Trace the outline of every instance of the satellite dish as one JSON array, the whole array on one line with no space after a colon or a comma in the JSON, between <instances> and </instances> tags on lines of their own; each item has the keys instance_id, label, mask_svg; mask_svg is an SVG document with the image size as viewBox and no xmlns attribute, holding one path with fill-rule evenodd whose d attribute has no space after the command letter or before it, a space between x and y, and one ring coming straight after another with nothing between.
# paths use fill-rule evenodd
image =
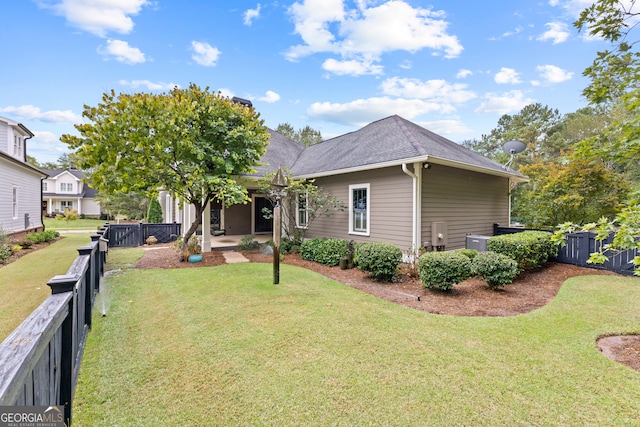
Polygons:
<instances>
[{"instance_id":1,"label":"satellite dish","mask_svg":"<svg viewBox=\"0 0 640 427\"><path fill-rule=\"evenodd\" d=\"M510 140L503 145L503 150L507 153L513 156L514 155L520 153L526 149L526 144L520 141L514 140Z\"/></svg>"},{"instance_id":2,"label":"satellite dish","mask_svg":"<svg viewBox=\"0 0 640 427\"><path fill-rule=\"evenodd\" d=\"M510 155L510 160L502 167L505 169L509 168L513 161L515 154L523 152L526 148L526 144L520 141L515 140L511 140L506 142L503 146L503 150Z\"/></svg>"}]
</instances>

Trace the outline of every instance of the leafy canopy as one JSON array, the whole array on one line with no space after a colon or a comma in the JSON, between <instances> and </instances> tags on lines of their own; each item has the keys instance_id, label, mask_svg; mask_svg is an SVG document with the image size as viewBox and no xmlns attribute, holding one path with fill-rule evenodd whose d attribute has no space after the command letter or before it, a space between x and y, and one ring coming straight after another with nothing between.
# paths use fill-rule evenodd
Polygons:
<instances>
[{"instance_id":1,"label":"leafy canopy","mask_svg":"<svg viewBox=\"0 0 640 427\"><path fill-rule=\"evenodd\" d=\"M90 123L75 125L81 136L63 135L61 139L73 149L79 166L87 171L93 188L105 193L132 192L154 193L160 188L174 193L195 207L196 217L185 236L185 242L195 232L208 202L215 198L227 204L244 203L248 200L245 188L236 182L236 176L252 172L265 151L269 137L263 122L253 108L238 104L223 96L192 84L187 88L158 94L140 93L116 95L114 91L103 94L102 101L96 107L86 106L83 115Z\"/></svg>"}]
</instances>

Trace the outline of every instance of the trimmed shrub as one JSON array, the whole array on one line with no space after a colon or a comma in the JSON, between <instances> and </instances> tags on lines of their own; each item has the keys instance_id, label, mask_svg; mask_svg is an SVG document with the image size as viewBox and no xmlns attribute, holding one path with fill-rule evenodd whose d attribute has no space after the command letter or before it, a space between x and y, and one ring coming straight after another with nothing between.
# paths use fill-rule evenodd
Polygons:
<instances>
[{"instance_id":1,"label":"trimmed shrub","mask_svg":"<svg viewBox=\"0 0 640 427\"><path fill-rule=\"evenodd\" d=\"M0 245L0 263L4 263L12 254L13 253L11 248L9 245L3 244L4 245Z\"/></svg>"},{"instance_id":2,"label":"trimmed shrub","mask_svg":"<svg viewBox=\"0 0 640 427\"><path fill-rule=\"evenodd\" d=\"M393 244L371 242L373 243L359 243L355 249L355 257L359 269L372 275L375 280L386 281L392 281L396 273L399 265L402 260L402 251Z\"/></svg>"},{"instance_id":3,"label":"trimmed shrub","mask_svg":"<svg viewBox=\"0 0 640 427\"><path fill-rule=\"evenodd\" d=\"M494 252L500 253L509 257L517 262L519 271L533 270L542 266L551 258L557 256L559 246L551 241L552 233L543 231L528 231L506 235L494 236L488 240L488 250Z\"/></svg>"},{"instance_id":4,"label":"trimmed shrub","mask_svg":"<svg viewBox=\"0 0 640 427\"><path fill-rule=\"evenodd\" d=\"M34 243L32 240L25 238L18 241L17 244L18 245L23 249L29 249Z\"/></svg>"},{"instance_id":5,"label":"trimmed shrub","mask_svg":"<svg viewBox=\"0 0 640 427\"><path fill-rule=\"evenodd\" d=\"M418 267L419 275L424 287L432 289L439 289L445 291L452 289L454 284L460 283L468 278L472 275L472 265L470 259L458 251L449 251L445 252L427 252L420 256L418 263Z\"/></svg>"},{"instance_id":6,"label":"trimmed shrub","mask_svg":"<svg viewBox=\"0 0 640 427\"><path fill-rule=\"evenodd\" d=\"M348 246L349 242L345 239L314 238L314 239L307 240L302 243L300 251L302 259L313 261L328 266L338 266L341 258L348 255L349 251Z\"/></svg>"},{"instance_id":7,"label":"trimmed shrub","mask_svg":"<svg viewBox=\"0 0 640 427\"><path fill-rule=\"evenodd\" d=\"M490 289L494 290L508 284L511 284L518 274L518 266L516 261L505 255L489 251L487 252L480 252L472 261L472 265L473 275L480 277L487 283Z\"/></svg>"},{"instance_id":8,"label":"trimmed shrub","mask_svg":"<svg viewBox=\"0 0 640 427\"><path fill-rule=\"evenodd\" d=\"M479 251L475 249L462 249L458 251L460 252L460 253L466 256L471 260L472 260L478 255Z\"/></svg>"},{"instance_id":9,"label":"trimmed shrub","mask_svg":"<svg viewBox=\"0 0 640 427\"><path fill-rule=\"evenodd\" d=\"M30 240L34 243L43 243L47 242L52 241L59 237L60 234L56 231L52 230L46 230L46 231L31 233L26 235L26 238Z\"/></svg>"},{"instance_id":10,"label":"trimmed shrub","mask_svg":"<svg viewBox=\"0 0 640 427\"><path fill-rule=\"evenodd\" d=\"M300 252L301 242L299 239L286 238L282 238L280 245L280 254L287 254L298 253Z\"/></svg>"},{"instance_id":11,"label":"trimmed shrub","mask_svg":"<svg viewBox=\"0 0 640 427\"><path fill-rule=\"evenodd\" d=\"M252 250L258 247L259 246L259 242L254 239L254 236L248 235L245 236L243 236L237 246L238 251L239 250Z\"/></svg>"}]
</instances>

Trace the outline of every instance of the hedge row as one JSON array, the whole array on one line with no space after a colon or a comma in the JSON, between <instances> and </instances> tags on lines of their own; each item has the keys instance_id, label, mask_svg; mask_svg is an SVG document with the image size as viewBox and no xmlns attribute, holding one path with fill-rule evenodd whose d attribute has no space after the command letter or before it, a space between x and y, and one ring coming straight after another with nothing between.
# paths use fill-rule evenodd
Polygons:
<instances>
[{"instance_id":1,"label":"hedge row","mask_svg":"<svg viewBox=\"0 0 640 427\"><path fill-rule=\"evenodd\" d=\"M551 239L551 233L540 231L527 231L519 233L491 237L488 242L488 252L479 252L467 249L458 251L440 252L428 252L419 257L418 268L419 275L424 287L450 291L454 285L474 276L483 279L492 290L511 283L522 271L535 269L541 267L552 257L557 256L558 247Z\"/></svg>"}]
</instances>

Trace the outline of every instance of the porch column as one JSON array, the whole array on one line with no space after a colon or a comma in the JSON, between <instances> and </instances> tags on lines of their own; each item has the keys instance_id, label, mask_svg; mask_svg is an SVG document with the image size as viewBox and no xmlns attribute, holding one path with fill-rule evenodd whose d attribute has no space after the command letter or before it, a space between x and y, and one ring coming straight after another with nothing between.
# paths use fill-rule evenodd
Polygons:
<instances>
[{"instance_id":1,"label":"porch column","mask_svg":"<svg viewBox=\"0 0 640 427\"><path fill-rule=\"evenodd\" d=\"M83 200L79 197L78 199L77 197L78 210L77 208L78 214L79 216L82 212L80 211L82 210L81 207L81 200Z\"/></svg>"},{"instance_id":2,"label":"porch column","mask_svg":"<svg viewBox=\"0 0 640 427\"><path fill-rule=\"evenodd\" d=\"M202 239L201 246L203 252L211 252L211 235L210 231L211 225L211 212L210 201L206 206L202 214Z\"/></svg>"}]
</instances>

